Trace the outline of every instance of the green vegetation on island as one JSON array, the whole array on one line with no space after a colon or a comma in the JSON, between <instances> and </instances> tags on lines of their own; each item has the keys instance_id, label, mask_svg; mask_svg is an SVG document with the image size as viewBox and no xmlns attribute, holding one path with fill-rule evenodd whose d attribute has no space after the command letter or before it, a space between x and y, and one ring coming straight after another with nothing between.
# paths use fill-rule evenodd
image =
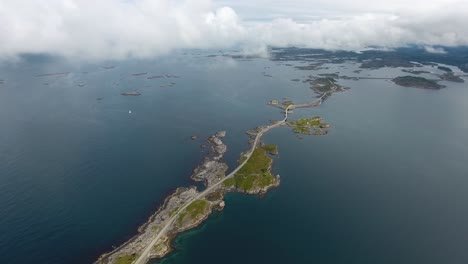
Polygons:
<instances>
[{"instance_id":1,"label":"green vegetation on island","mask_svg":"<svg viewBox=\"0 0 468 264\"><path fill-rule=\"evenodd\" d=\"M406 72L407 73L419 75L420 74L430 74L430 72L421 70L407 69L403 69L402 72Z\"/></svg>"},{"instance_id":2,"label":"green vegetation on island","mask_svg":"<svg viewBox=\"0 0 468 264\"><path fill-rule=\"evenodd\" d=\"M266 144L268 145L264 145L263 148L265 150L269 153L267 154L276 155L278 154L278 147L276 145L272 144Z\"/></svg>"},{"instance_id":3,"label":"green vegetation on island","mask_svg":"<svg viewBox=\"0 0 468 264\"><path fill-rule=\"evenodd\" d=\"M390 56L375 57L370 59L366 59L361 61L362 63L360 67L363 68L373 69L377 69L385 67L414 67L418 65L414 63L405 59L390 55Z\"/></svg>"},{"instance_id":4,"label":"green vegetation on island","mask_svg":"<svg viewBox=\"0 0 468 264\"><path fill-rule=\"evenodd\" d=\"M324 135L328 133L326 129L324 128L328 128L331 126L329 124L323 123L323 118L316 116L316 117L300 119L295 121L292 121L288 122L288 125L293 128L294 132L299 134L314 135Z\"/></svg>"},{"instance_id":5,"label":"green vegetation on island","mask_svg":"<svg viewBox=\"0 0 468 264\"><path fill-rule=\"evenodd\" d=\"M226 179L223 183L224 188L225 187L229 187L235 185L236 183L236 182L235 178L228 178L230 179Z\"/></svg>"},{"instance_id":6,"label":"green vegetation on island","mask_svg":"<svg viewBox=\"0 0 468 264\"><path fill-rule=\"evenodd\" d=\"M402 76L392 79L392 81L398 85L406 87L411 87L427 89L440 89L445 87L445 86L438 84L436 81L427 79L422 77L408 76Z\"/></svg>"},{"instance_id":7,"label":"green vegetation on island","mask_svg":"<svg viewBox=\"0 0 468 264\"><path fill-rule=\"evenodd\" d=\"M203 199L200 199L193 202L189 205L187 207L183 212L181 212L178 218L178 222L180 223L186 219L187 216L191 219L195 219L200 215L204 213L209 207L209 202Z\"/></svg>"},{"instance_id":8,"label":"green vegetation on island","mask_svg":"<svg viewBox=\"0 0 468 264\"><path fill-rule=\"evenodd\" d=\"M321 73L323 74L318 74L319 76L333 78L337 79L340 78L339 74L337 73Z\"/></svg>"},{"instance_id":9,"label":"green vegetation on island","mask_svg":"<svg viewBox=\"0 0 468 264\"><path fill-rule=\"evenodd\" d=\"M449 68L444 66L438 66L437 68L440 70L447 72L452 72L452 69Z\"/></svg>"},{"instance_id":10,"label":"green vegetation on island","mask_svg":"<svg viewBox=\"0 0 468 264\"><path fill-rule=\"evenodd\" d=\"M132 255L127 255L121 256L116 259L115 264L130 264L135 260L137 256L134 254Z\"/></svg>"},{"instance_id":11,"label":"green vegetation on island","mask_svg":"<svg viewBox=\"0 0 468 264\"><path fill-rule=\"evenodd\" d=\"M268 105L279 108L285 110L285 109L289 107L287 106L294 105L294 103L293 101L288 99L284 99L283 101L273 100L270 101L266 104Z\"/></svg>"},{"instance_id":12,"label":"green vegetation on island","mask_svg":"<svg viewBox=\"0 0 468 264\"><path fill-rule=\"evenodd\" d=\"M273 151L277 151L277 147L273 145L266 145L261 147L257 147L252 154L252 155L245 165L235 174L233 178L227 180L222 184L226 187L230 187L233 186L239 190L246 192L255 192L259 190L259 189L263 189L277 183L277 178L272 175L270 170L271 168L272 158L267 154Z\"/></svg>"},{"instance_id":13,"label":"green vegetation on island","mask_svg":"<svg viewBox=\"0 0 468 264\"><path fill-rule=\"evenodd\" d=\"M337 85L336 84L337 81L332 77L322 77L316 79L312 82L313 88L316 92L322 93L331 92L335 89Z\"/></svg>"},{"instance_id":14,"label":"green vegetation on island","mask_svg":"<svg viewBox=\"0 0 468 264\"><path fill-rule=\"evenodd\" d=\"M302 66L296 66L297 69L311 71L323 68L323 65L336 64L341 64L347 62L357 62L362 64L361 68L369 68L373 69L387 67L405 67L412 68L420 67L420 64L431 65L427 62L438 63L457 67L468 74L468 47L460 47L444 48L445 53L441 54L435 53L429 53L424 47L408 47L391 50L367 50L360 52L341 51L291 47L289 48L272 48L271 59L274 61L303 62Z\"/></svg>"},{"instance_id":15,"label":"green vegetation on island","mask_svg":"<svg viewBox=\"0 0 468 264\"><path fill-rule=\"evenodd\" d=\"M224 193L220 190L216 190L218 191L215 191L207 195L206 198L209 201L218 201L223 199L224 195Z\"/></svg>"},{"instance_id":16,"label":"green vegetation on island","mask_svg":"<svg viewBox=\"0 0 468 264\"><path fill-rule=\"evenodd\" d=\"M283 105L282 109L285 109L291 105L295 104L294 103L293 101L289 100L285 100L283 101L282 102L282 107Z\"/></svg>"},{"instance_id":17,"label":"green vegetation on island","mask_svg":"<svg viewBox=\"0 0 468 264\"><path fill-rule=\"evenodd\" d=\"M451 82L464 83L464 80L459 76L454 75L454 73L452 72L447 72L442 75L437 76L442 80Z\"/></svg>"},{"instance_id":18,"label":"green vegetation on island","mask_svg":"<svg viewBox=\"0 0 468 264\"><path fill-rule=\"evenodd\" d=\"M316 92L317 93L322 95L323 94L331 95L332 93L345 91L345 90L349 89L338 84L337 80L335 78L341 77L337 74L335 73L331 73L329 74L318 74L322 77L319 77L309 76L309 79L307 79L303 82L308 82L311 86L310 88ZM343 76L343 79L355 79L351 77L347 77Z\"/></svg>"}]
</instances>

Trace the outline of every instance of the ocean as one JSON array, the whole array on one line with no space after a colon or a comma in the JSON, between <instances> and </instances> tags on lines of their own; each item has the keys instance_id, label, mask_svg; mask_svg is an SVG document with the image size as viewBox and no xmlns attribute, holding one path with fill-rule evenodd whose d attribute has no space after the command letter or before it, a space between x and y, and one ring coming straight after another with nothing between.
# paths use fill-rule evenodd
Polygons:
<instances>
[{"instance_id":1,"label":"ocean","mask_svg":"<svg viewBox=\"0 0 468 264\"><path fill-rule=\"evenodd\" d=\"M232 171L240 153L248 148L246 130L283 118L278 110L266 105L269 100L287 98L300 102L312 101L315 95L306 83L290 81L295 78L303 79L312 74L340 71L348 74L389 77L401 75L401 69L366 70L358 74L353 72L359 65L346 63L317 71L304 71L267 59L238 60L194 51L154 59L96 63L70 62L39 56L0 65L0 131L0 263L62 263L66 264L91 263L102 253L130 238L176 187L192 185L189 178L191 171L205 157L200 146L209 135L221 130L227 130L226 143L229 149L224 158ZM335 94L318 108L295 110L290 119L320 115L332 126L328 135L298 138L287 126L273 130L264 136L264 142L278 145L280 153L274 162L273 172L281 175L281 185L262 198L237 194L227 194L225 211L213 214L200 228L183 233L174 242L175 252L157 263L434 263L466 263L468 259L468 191L468 109L466 84L444 82L448 87L438 91L399 87L387 80L339 80L351 90ZM121 92L140 91L142 96L121 96ZM168 75L177 77L147 79L154 75ZM64 72L69 74L45 76L36 75ZM196 135L201 139L192 142L191 135Z\"/></svg>"}]
</instances>

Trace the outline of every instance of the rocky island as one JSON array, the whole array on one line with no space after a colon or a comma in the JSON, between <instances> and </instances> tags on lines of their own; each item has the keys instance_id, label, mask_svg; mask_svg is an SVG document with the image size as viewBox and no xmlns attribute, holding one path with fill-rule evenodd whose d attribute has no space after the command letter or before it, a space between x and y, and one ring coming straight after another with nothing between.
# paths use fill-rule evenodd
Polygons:
<instances>
[{"instance_id":1,"label":"rocky island","mask_svg":"<svg viewBox=\"0 0 468 264\"><path fill-rule=\"evenodd\" d=\"M55 72L57 73L53 73L39 74L35 76L37 77L43 77L58 76L62 76L70 74L70 72Z\"/></svg>"},{"instance_id":2,"label":"rocky island","mask_svg":"<svg viewBox=\"0 0 468 264\"><path fill-rule=\"evenodd\" d=\"M413 74L417 75L422 74L430 74L430 72L421 70L407 69L403 69L402 72Z\"/></svg>"},{"instance_id":3,"label":"rocky island","mask_svg":"<svg viewBox=\"0 0 468 264\"><path fill-rule=\"evenodd\" d=\"M130 75L135 76L140 76L148 74L147 72L142 72L140 73L133 73Z\"/></svg>"},{"instance_id":4,"label":"rocky island","mask_svg":"<svg viewBox=\"0 0 468 264\"><path fill-rule=\"evenodd\" d=\"M211 136L208 140L210 147L210 153L205 158L203 163L194 169L191 179L195 181L204 182L205 186L210 186L212 185L224 177L226 172L228 168L227 164L221 161L224 154L227 150L227 146L220 140L225 136L226 132L222 131Z\"/></svg>"},{"instance_id":5,"label":"rocky island","mask_svg":"<svg viewBox=\"0 0 468 264\"><path fill-rule=\"evenodd\" d=\"M292 127L294 132L298 134L313 135L325 135L329 132L326 129L330 127L330 125L325 123L323 123L323 118L318 116L316 117L300 119L295 121L291 121L286 124L291 127Z\"/></svg>"},{"instance_id":6,"label":"rocky island","mask_svg":"<svg viewBox=\"0 0 468 264\"><path fill-rule=\"evenodd\" d=\"M392 79L392 81L398 85L406 87L412 87L426 89L431 89L436 90L444 88L445 86L438 84L436 81L427 79L422 77L408 76L402 76Z\"/></svg>"},{"instance_id":7,"label":"rocky island","mask_svg":"<svg viewBox=\"0 0 468 264\"><path fill-rule=\"evenodd\" d=\"M419 67L420 65L402 58L396 57L397 56L392 56L392 54L380 54L380 56L370 56L367 58L363 59L360 68L369 69L377 69L387 67L395 68L398 67L407 67L405 68Z\"/></svg>"},{"instance_id":8,"label":"rocky island","mask_svg":"<svg viewBox=\"0 0 468 264\"><path fill-rule=\"evenodd\" d=\"M324 94L330 95L333 93L337 92L341 92L349 89L349 88L339 85L336 79L334 78L339 76L335 75L328 75L319 77L308 76L310 77L303 82L308 83L311 85L311 89L316 93L321 95Z\"/></svg>"},{"instance_id":9,"label":"rocky island","mask_svg":"<svg viewBox=\"0 0 468 264\"><path fill-rule=\"evenodd\" d=\"M131 92L127 92L121 93L121 95L126 96L140 96L141 94L140 92L136 91L129 91Z\"/></svg>"},{"instance_id":10,"label":"rocky island","mask_svg":"<svg viewBox=\"0 0 468 264\"><path fill-rule=\"evenodd\" d=\"M456 76L451 70L450 72L446 72L443 74L437 76L442 80L452 82L460 83L464 83L464 81L460 76Z\"/></svg>"}]
</instances>

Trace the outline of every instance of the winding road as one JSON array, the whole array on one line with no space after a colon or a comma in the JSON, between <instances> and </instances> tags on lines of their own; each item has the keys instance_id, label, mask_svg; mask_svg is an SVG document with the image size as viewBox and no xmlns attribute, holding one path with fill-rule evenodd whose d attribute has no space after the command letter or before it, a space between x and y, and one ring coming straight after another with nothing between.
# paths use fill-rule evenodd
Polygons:
<instances>
[{"instance_id":1,"label":"winding road","mask_svg":"<svg viewBox=\"0 0 468 264\"><path fill-rule=\"evenodd\" d=\"M215 184L209 187L199 194L186 202L171 218L169 218L157 235L146 247L142 253L132 264L146 264L150 257L149 256L151 250L158 241L168 230L174 221L192 202L197 200L205 196L221 185L226 180L231 178L248 162L256 147L262 135L272 129L282 125L287 121L288 116L288 112L291 108L295 108L295 105L290 105L285 108L284 114L284 118L271 125L262 128L257 134L250 150L247 154L245 160L234 170L224 178ZM320 105L322 101L325 94L318 99L314 102L320 101L318 105Z\"/></svg>"}]
</instances>

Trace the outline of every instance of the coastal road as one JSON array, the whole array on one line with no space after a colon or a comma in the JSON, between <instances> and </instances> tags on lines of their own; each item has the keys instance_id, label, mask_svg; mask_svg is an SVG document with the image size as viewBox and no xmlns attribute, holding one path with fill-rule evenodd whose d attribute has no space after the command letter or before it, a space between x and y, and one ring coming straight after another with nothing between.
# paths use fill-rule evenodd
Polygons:
<instances>
[{"instance_id":1,"label":"coastal road","mask_svg":"<svg viewBox=\"0 0 468 264\"><path fill-rule=\"evenodd\" d=\"M248 162L252 155L262 135L272 129L282 125L287 121L288 116L288 112L290 108L294 108L294 105L289 105L285 110L283 119L271 125L262 128L257 134L250 150L247 154L245 160L234 170L224 178L218 182L209 187L205 190L193 198L189 200L170 218L167 221L157 235L146 247L142 253L132 264L146 264L149 259L149 254L154 246L166 232L167 232L174 221L191 203L205 196L210 193L218 187L225 181L231 178ZM320 105L325 94L318 99L313 102L320 101L319 106Z\"/></svg>"}]
</instances>

